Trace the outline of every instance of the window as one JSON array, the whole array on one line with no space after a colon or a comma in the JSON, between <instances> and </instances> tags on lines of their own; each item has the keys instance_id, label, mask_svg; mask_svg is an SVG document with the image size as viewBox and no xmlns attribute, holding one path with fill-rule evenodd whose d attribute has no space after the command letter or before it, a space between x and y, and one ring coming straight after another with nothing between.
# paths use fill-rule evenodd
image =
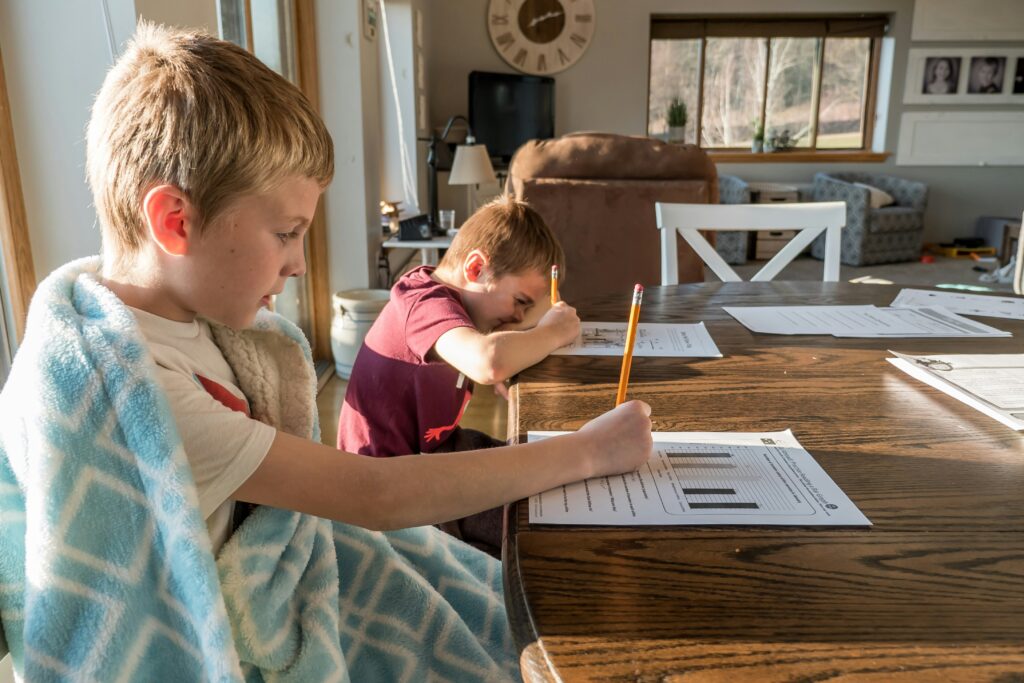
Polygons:
<instances>
[{"instance_id":1,"label":"window","mask_svg":"<svg viewBox=\"0 0 1024 683\"><path fill-rule=\"evenodd\" d=\"M749 150L759 129L766 141L806 151L869 150L880 41L887 23L886 17L810 19L750 19L746 20L654 18L651 25L648 135L661 137L668 134L667 110L675 99L686 106L687 118L682 140L710 150Z\"/></svg>"}]
</instances>

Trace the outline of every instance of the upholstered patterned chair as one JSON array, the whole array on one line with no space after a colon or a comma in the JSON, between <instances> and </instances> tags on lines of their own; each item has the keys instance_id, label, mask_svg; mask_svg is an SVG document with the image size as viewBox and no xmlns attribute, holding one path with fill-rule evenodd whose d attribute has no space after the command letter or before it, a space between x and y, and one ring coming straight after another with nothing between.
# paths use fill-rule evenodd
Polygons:
<instances>
[{"instance_id":1,"label":"upholstered patterned chair","mask_svg":"<svg viewBox=\"0 0 1024 683\"><path fill-rule=\"evenodd\" d=\"M741 265L747 263L748 243L749 233L740 231L731 232L723 231L716 234L716 250L726 263L733 265ZM719 174L718 178L719 188L719 204L751 204L751 191L748 183L737 176Z\"/></svg>"},{"instance_id":2,"label":"upholstered patterned chair","mask_svg":"<svg viewBox=\"0 0 1024 683\"><path fill-rule=\"evenodd\" d=\"M813 201L830 201L839 200L847 202L847 224L842 232L841 263L856 266L914 260L920 256L924 226L923 220L928 188L926 184L889 176L860 173L818 173L814 176ZM895 198L895 204L879 208L871 208L869 190L853 183L862 183L882 190ZM824 257L824 239L820 238L812 244L812 255L820 259Z\"/></svg>"}]
</instances>

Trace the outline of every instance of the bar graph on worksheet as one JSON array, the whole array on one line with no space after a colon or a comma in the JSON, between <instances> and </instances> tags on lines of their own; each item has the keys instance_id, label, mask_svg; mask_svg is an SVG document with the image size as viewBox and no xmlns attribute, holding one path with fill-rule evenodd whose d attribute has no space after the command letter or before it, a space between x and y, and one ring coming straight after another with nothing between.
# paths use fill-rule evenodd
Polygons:
<instances>
[{"instance_id":1,"label":"bar graph on worksheet","mask_svg":"<svg viewBox=\"0 0 1024 683\"><path fill-rule=\"evenodd\" d=\"M798 491L798 487L766 448L734 445L711 449L699 444L657 443L656 447L659 457L649 463L665 513L674 515L727 514L757 514L814 515L814 508Z\"/></svg>"}]
</instances>

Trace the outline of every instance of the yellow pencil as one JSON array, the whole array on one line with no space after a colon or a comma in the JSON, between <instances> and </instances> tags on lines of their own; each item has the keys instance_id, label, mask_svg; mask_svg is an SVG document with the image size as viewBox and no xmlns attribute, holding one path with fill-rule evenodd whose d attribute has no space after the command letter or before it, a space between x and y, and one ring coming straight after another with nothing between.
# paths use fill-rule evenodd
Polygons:
<instances>
[{"instance_id":1,"label":"yellow pencil","mask_svg":"<svg viewBox=\"0 0 1024 683\"><path fill-rule=\"evenodd\" d=\"M617 406L624 402L627 389L639 317L643 291L642 285L636 284L634 289L628 324L623 358L615 405Z\"/></svg>"},{"instance_id":2,"label":"yellow pencil","mask_svg":"<svg viewBox=\"0 0 1024 683\"><path fill-rule=\"evenodd\" d=\"M559 299L558 286L559 270L557 265L553 265L551 271L551 304L554 305Z\"/></svg>"}]
</instances>

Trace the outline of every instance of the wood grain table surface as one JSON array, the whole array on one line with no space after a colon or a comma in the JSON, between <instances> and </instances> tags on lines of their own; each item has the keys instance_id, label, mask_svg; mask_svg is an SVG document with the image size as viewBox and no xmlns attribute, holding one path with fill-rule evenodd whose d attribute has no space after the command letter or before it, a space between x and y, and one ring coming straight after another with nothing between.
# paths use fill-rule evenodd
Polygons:
<instances>
[{"instance_id":1,"label":"wood grain table surface","mask_svg":"<svg viewBox=\"0 0 1024 683\"><path fill-rule=\"evenodd\" d=\"M1024 681L1024 436L885 363L886 348L912 353L1024 353L1024 322L990 318L983 321L1014 333L1010 339L840 339L828 337L753 334L722 311L722 305L890 304L900 288L881 285L808 282L686 284L645 290L641 322L705 322L724 358L633 358L629 396L650 402L655 431L793 431L798 440L872 522L872 528L744 527L597 527L529 525L526 500L510 506L505 547L506 600L526 680L601 681ZM620 358L554 356L521 374L510 395L509 437L522 441L529 430L572 430L613 406ZM582 320L626 321L630 292L619 298L577 303Z\"/></svg>"}]
</instances>

